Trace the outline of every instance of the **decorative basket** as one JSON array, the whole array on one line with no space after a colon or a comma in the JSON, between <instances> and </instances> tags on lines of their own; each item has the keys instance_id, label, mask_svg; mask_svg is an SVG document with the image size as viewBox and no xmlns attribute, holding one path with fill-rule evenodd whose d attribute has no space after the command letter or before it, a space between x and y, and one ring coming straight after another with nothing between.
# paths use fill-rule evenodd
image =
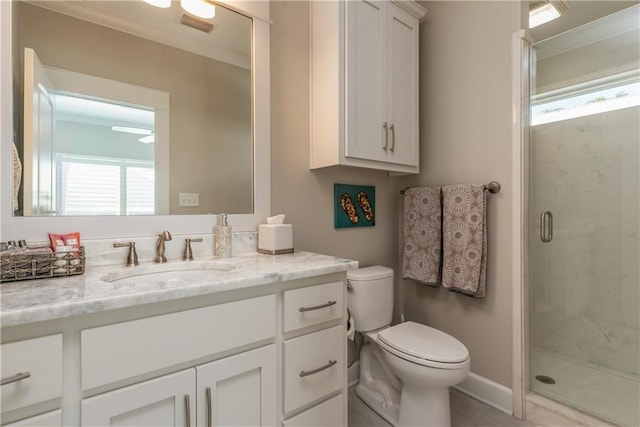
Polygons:
<instances>
[{"instance_id":1,"label":"decorative basket","mask_svg":"<svg viewBox=\"0 0 640 427\"><path fill-rule=\"evenodd\" d=\"M59 251L55 253L46 252L42 252L3 254L0 258L0 282L6 282L24 280L60 277L83 274L85 270L85 254L84 247L70 251Z\"/></svg>"}]
</instances>

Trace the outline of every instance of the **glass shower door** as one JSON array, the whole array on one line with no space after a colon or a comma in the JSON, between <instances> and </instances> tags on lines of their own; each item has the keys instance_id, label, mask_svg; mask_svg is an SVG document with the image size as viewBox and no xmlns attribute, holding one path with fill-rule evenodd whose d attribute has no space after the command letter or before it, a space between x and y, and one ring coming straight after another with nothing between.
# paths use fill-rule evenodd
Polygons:
<instances>
[{"instance_id":1,"label":"glass shower door","mask_svg":"<svg viewBox=\"0 0 640 427\"><path fill-rule=\"evenodd\" d=\"M534 45L535 80L532 84L532 117L529 171L529 284L530 388L536 392L617 424L633 426L640 425L639 394L640 280L639 200L640 192L640 80L639 7L635 6Z\"/></svg>"}]
</instances>

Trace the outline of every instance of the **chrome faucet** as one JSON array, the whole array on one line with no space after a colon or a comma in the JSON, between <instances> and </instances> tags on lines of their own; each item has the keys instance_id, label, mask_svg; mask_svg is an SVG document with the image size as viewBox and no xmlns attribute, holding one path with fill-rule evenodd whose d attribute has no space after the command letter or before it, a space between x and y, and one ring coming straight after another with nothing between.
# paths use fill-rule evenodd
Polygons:
<instances>
[{"instance_id":1,"label":"chrome faucet","mask_svg":"<svg viewBox=\"0 0 640 427\"><path fill-rule=\"evenodd\" d=\"M129 249L127 257L126 266L135 266L139 265L137 251L136 253L135 242L128 242L124 243L120 242L114 242L113 245L114 248L123 247L128 247Z\"/></svg>"},{"instance_id":2,"label":"chrome faucet","mask_svg":"<svg viewBox=\"0 0 640 427\"><path fill-rule=\"evenodd\" d=\"M155 263L166 263L167 259L165 255L165 242L173 239L169 231L163 231L158 237L156 245L156 254Z\"/></svg>"},{"instance_id":3,"label":"chrome faucet","mask_svg":"<svg viewBox=\"0 0 640 427\"><path fill-rule=\"evenodd\" d=\"M204 240L201 238L185 238L185 245L183 253L183 258L181 258L185 261L191 261L194 259L191 244L193 242L201 242Z\"/></svg>"}]
</instances>

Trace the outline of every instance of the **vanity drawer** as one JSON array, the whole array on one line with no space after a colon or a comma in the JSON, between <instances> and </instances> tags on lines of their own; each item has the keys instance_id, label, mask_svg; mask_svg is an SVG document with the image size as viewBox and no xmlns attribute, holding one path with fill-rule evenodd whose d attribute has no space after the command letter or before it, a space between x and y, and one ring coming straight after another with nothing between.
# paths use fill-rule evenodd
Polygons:
<instances>
[{"instance_id":1,"label":"vanity drawer","mask_svg":"<svg viewBox=\"0 0 640 427\"><path fill-rule=\"evenodd\" d=\"M346 382L346 374L344 368L344 347L346 343L346 339L344 326L340 325L300 337L284 341L284 371L285 381L284 412L288 413L303 405L318 399L340 389Z\"/></svg>"},{"instance_id":2,"label":"vanity drawer","mask_svg":"<svg viewBox=\"0 0 640 427\"><path fill-rule=\"evenodd\" d=\"M12 410L56 398L61 397L62 393L62 334L48 336L3 344L0 350L2 358L1 367L1 376L3 382L8 379L16 380L2 385L1 404L3 412Z\"/></svg>"},{"instance_id":3,"label":"vanity drawer","mask_svg":"<svg viewBox=\"0 0 640 427\"><path fill-rule=\"evenodd\" d=\"M343 394L341 394L311 408L306 411L287 420L282 423L284 427L301 427L305 426L324 427L346 426L347 425L344 419L344 413L345 399Z\"/></svg>"},{"instance_id":4,"label":"vanity drawer","mask_svg":"<svg viewBox=\"0 0 640 427\"><path fill-rule=\"evenodd\" d=\"M287 291L284 292L284 314L283 331L288 332L332 320L342 318L344 314L344 295L345 283L340 281Z\"/></svg>"},{"instance_id":5,"label":"vanity drawer","mask_svg":"<svg viewBox=\"0 0 640 427\"><path fill-rule=\"evenodd\" d=\"M255 298L227 303L84 330L81 333L82 388L85 390L211 355L274 337L276 332L275 299L274 294Z\"/></svg>"}]
</instances>

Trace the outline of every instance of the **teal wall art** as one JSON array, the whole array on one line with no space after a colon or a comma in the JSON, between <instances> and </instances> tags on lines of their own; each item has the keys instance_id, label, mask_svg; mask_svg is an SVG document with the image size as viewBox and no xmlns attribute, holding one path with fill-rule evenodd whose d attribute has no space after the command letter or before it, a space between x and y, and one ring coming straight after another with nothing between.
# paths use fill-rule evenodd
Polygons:
<instances>
[{"instance_id":1,"label":"teal wall art","mask_svg":"<svg viewBox=\"0 0 640 427\"><path fill-rule=\"evenodd\" d=\"M375 225L375 186L370 186L339 184L334 184L334 228L366 227Z\"/></svg>"}]
</instances>

